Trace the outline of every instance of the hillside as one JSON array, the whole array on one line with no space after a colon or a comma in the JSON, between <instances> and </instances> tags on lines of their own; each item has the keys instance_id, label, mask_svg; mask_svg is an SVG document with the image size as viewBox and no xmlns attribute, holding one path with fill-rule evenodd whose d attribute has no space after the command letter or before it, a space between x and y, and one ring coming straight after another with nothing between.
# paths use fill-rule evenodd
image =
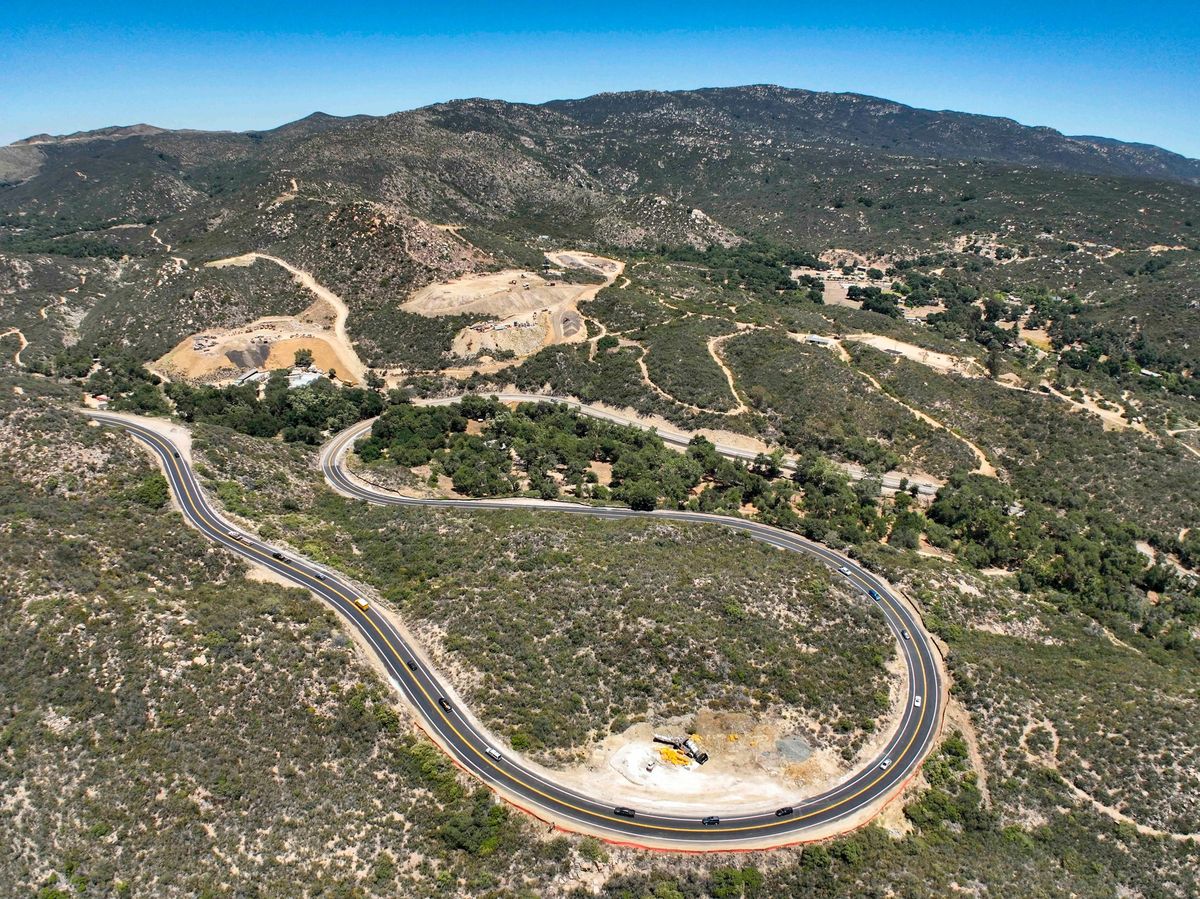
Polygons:
<instances>
[{"instance_id":1,"label":"hillside","mask_svg":"<svg viewBox=\"0 0 1200 899\"><path fill-rule=\"evenodd\" d=\"M613 129L623 126L636 135L662 129L699 129L712 133L725 132L731 144L749 136L796 144L804 143L838 145L934 159L984 160L1028 166L1054 168L1074 173L1172 180L1200 184L1200 162L1149 145L1128 143L1105 138L1067 136L1050 128L1024 126L1011 119L960 112L923 110L880 98L848 93L813 92L768 85L753 86L670 92L638 91L547 103L548 107L594 127Z\"/></svg>"},{"instance_id":2,"label":"hillside","mask_svg":"<svg viewBox=\"0 0 1200 899\"><path fill-rule=\"evenodd\" d=\"M540 267L542 243L638 252L659 247L730 245L751 234L814 251L841 248L889 259L941 261L947 252L975 266L981 251L1018 260L1002 269L1010 288L1046 284L1037 266L1070 264L1068 245L1096 255L1198 245L1200 187L1193 186L1196 163L1134 145L1078 140L1000 119L916 110L872 98L753 87L663 94L633 93L530 106L483 100L458 101L388 116L339 118L318 114L270 131L245 133L166 131L145 125L35 140L3 149L0 159L0 266L22 272L3 299L8 325L41 334L22 357L31 363L52 355L61 340L99 341L118 333L144 358L155 358L195 331L275 313L278 302L237 302L237 310L209 297L222 289L202 263L258 250L287 259L351 304L350 327L368 364L436 368L460 323L421 320L397 308L414 289L468 272ZM1157 300L1184 311L1197 298L1190 284ZM1126 275L1105 273L1097 291L1110 296L1124 290ZM157 310L175 306L187 313L163 317Z\"/></svg>"},{"instance_id":3,"label":"hillside","mask_svg":"<svg viewBox=\"0 0 1200 899\"><path fill-rule=\"evenodd\" d=\"M145 124L31 139L0 149L0 693L0 777L7 848L0 879L46 895L286 893L298 882L326 895L592 896L943 895L949 883L982 895L1195 896L1200 740L1200 163L1151 147L865 97L758 86L665 93L642 91L528 105L470 98L380 117L313 115L268 131L172 131ZM313 597L260 579L181 522L156 471L127 436L83 424L81 398L188 427L201 488L237 525L339 571L412 632L429 662L500 745L590 789L620 775L604 754L668 725L704 734L717 772L800 784L775 738L801 738L826 779L869 757L897 692L896 649L866 596L823 567L699 523L589 519L519 506L502 512L369 506L328 489L315 449L354 423L377 419L347 464L370 482L420 499L501 497L737 516L817 540L884 578L919 608L953 678L937 750L874 825L829 842L767 854L661 857L556 833L502 804L419 734L411 713ZM587 403L586 413L550 403L482 398L514 391ZM292 385L285 369L309 355L313 369Z\"/></svg>"}]
</instances>

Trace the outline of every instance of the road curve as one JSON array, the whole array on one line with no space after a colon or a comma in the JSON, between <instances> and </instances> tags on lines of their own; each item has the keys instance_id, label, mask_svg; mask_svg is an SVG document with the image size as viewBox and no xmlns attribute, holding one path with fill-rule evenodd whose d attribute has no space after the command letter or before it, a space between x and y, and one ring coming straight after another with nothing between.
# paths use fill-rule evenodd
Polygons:
<instances>
[{"instance_id":1,"label":"road curve","mask_svg":"<svg viewBox=\"0 0 1200 899\"><path fill-rule=\"evenodd\" d=\"M770 808L753 814L722 815L718 823L705 824L700 818L636 810L633 819L617 814L612 803L556 784L522 764L476 723L445 698L453 695L391 623L335 572L238 531L211 507L190 466L168 437L127 419L90 411L95 420L126 429L158 456L183 515L209 539L313 592L343 616L373 650L394 685L414 708L426 730L459 765L515 805L571 830L593 834L607 840L663 849L711 851L782 846L826 836L840 824L853 826L855 814L898 791L915 772L936 738L943 710L943 682L936 649L913 611L879 580L844 556L795 534L744 519L675 510L636 512L631 509L536 501L414 499L378 491L348 475L341 463L347 450L372 424L365 421L335 436L321 452L322 473L334 489L351 498L387 505L430 506L475 510L541 508L614 520L637 517L722 525L778 548L808 554L833 568L844 567L849 582L865 593L876 592L876 603L896 637L908 670L908 689L901 721L878 756L838 785L815 796L797 798L787 815Z\"/></svg>"}]
</instances>

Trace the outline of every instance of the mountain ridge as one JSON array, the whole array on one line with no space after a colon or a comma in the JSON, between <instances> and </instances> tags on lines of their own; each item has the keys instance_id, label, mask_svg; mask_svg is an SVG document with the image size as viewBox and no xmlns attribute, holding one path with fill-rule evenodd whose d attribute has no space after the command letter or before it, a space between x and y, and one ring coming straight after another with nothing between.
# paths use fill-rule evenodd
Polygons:
<instances>
[{"instance_id":1,"label":"mountain ridge","mask_svg":"<svg viewBox=\"0 0 1200 899\"><path fill-rule=\"evenodd\" d=\"M151 125L114 126L64 135L37 134L9 146L49 146L92 141L175 135L281 135L324 132L359 123L384 122L399 117L484 107L493 111L541 110L556 113L582 126L596 127L649 122L659 127L691 123L742 131L757 128L774 140L804 143L829 143L926 158L980 160L1088 174L1159 179L1200 185L1200 161L1151 144L1090 135L1067 135L1049 126L1025 125L1012 118L952 110L930 110L856 92L822 92L764 84L676 91L642 90L598 93L583 98L553 100L536 105L483 98L463 98L378 116L362 115L336 116L318 111L278 127L240 132L161 128Z\"/></svg>"}]
</instances>

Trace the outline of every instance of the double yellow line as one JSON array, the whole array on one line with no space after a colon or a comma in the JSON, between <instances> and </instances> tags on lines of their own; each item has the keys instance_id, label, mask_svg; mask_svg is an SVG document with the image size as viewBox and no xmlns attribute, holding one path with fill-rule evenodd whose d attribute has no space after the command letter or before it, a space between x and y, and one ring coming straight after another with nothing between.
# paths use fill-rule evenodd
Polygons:
<instances>
[{"instance_id":1,"label":"double yellow line","mask_svg":"<svg viewBox=\"0 0 1200 899\"><path fill-rule=\"evenodd\" d=\"M546 801L552 810L564 808L579 813L589 820L610 822L620 825L619 832L627 832L631 829L672 833L708 833L717 834L794 829L795 823L839 809L871 789L888 775L885 771L852 794L831 805L816 808L802 815L782 818L764 823L721 828L716 830L653 824L606 814L582 807L547 793L527 782L518 779L477 748L465 737L416 676L410 674L410 679L464 747L503 778ZM341 611L355 611L375 632L392 653L391 668L406 669L400 654L389 638L367 612L358 607L353 598L331 583L316 580L314 576L285 560L277 560L255 545L226 538L237 549L270 565L285 568L294 573L293 579L310 589L324 587L345 601L347 608ZM192 518L219 532L226 528L193 499L185 469L174 445L161 435L122 419L94 416L98 419L126 428L160 451L173 473ZM917 723L904 749L893 762L898 771L920 733L929 705L923 701ZM925 663L917 652L922 682L922 695L924 701L928 688ZM899 617L903 617L889 596L883 592L884 599ZM332 462L333 467L339 467L339 460L336 454ZM862 586L862 579L855 576L855 580ZM198 492L198 486L192 481L193 488Z\"/></svg>"},{"instance_id":2,"label":"double yellow line","mask_svg":"<svg viewBox=\"0 0 1200 899\"><path fill-rule=\"evenodd\" d=\"M660 831L696 833L713 832L692 828L683 828L649 824L583 809L556 797L549 796L533 786L517 780L472 746L467 744L481 759L514 782L558 805L567 807L592 817L621 824L624 829L631 826ZM782 828L793 822L800 821L841 808L872 788L887 776L886 770L854 793L831 805L818 808L799 816L792 816L761 824L722 828L722 833ZM897 770L901 768L922 729L928 707L927 700L928 683L926 667L920 654L914 649L920 671L922 705L908 742L893 763ZM340 469L340 457L346 444L351 443L352 435L336 445L330 458L331 468ZM874 585L862 578L850 569L853 581L865 589L875 589ZM886 592L880 594L896 614L903 620L902 612ZM438 706L440 715L461 740L463 736ZM360 487L361 492L368 494L372 492Z\"/></svg>"}]
</instances>

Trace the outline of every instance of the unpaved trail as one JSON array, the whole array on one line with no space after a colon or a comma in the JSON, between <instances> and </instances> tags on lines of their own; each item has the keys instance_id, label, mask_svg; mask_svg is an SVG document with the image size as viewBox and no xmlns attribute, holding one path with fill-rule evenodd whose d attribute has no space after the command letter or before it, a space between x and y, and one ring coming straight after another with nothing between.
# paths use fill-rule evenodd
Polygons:
<instances>
[{"instance_id":1,"label":"unpaved trail","mask_svg":"<svg viewBox=\"0 0 1200 899\"><path fill-rule=\"evenodd\" d=\"M946 375L955 374L970 378L990 379L984 366L976 359L937 352L880 335L863 332L848 335L841 340L857 342L888 353L906 358ZM1042 386L1053 396L1067 403L1076 409L1090 412L1100 418L1106 429L1123 430L1131 428L1149 434L1148 428L1142 423L1129 421L1121 411L1104 408L1090 396L1081 401L1062 393L1046 382L1042 382ZM1038 393L1039 391L1004 380L992 380L999 386L1026 393ZM850 362L848 354L843 353L843 358Z\"/></svg>"},{"instance_id":2,"label":"unpaved trail","mask_svg":"<svg viewBox=\"0 0 1200 899\"><path fill-rule=\"evenodd\" d=\"M637 347L640 351L637 359L637 363L643 383L650 389L664 399L689 410L701 414L711 413L724 414L714 410L708 409L685 402L673 396L661 388L651 378L644 360L649 350L634 341L622 339L623 344Z\"/></svg>"},{"instance_id":3,"label":"unpaved trail","mask_svg":"<svg viewBox=\"0 0 1200 899\"><path fill-rule=\"evenodd\" d=\"M1178 441L1179 445L1183 447L1187 451L1198 458L1200 458L1200 451L1193 447L1189 444L1183 441Z\"/></svg>"},{"instance_id":4,"label":"unpaved trail","mask_svg":"<svg viewBox=\"0 0 1200 899\"><path fill-rule=\"evenodd\" d=\"M151 239L164 249L165 252L170 253L172 249L172 246L160 239L157 232L158 228L152 228L149 235Z\"/></svg>"},{"instance_id":5,"label":"unpaved trail","mask_svg":"<svg viewBox=\"0 0 1200 899\"><path fill-rule=\"evenodd\" d=\"M360 382L365 378L366 370L347 334L346 325L349 315L348 305L337 295L322 285L309 273L296 267L282 259L262 252L253 251L242 255L205 263L206 267L247 266L260 259L274 263L289 272L297 282L331 307L335 313L333 331L340 344L343 354L352 364L354 378Z\"/></svg>"},{"instance_id":6,"label":"unpaved trail","mask_svg":"<svg viewBox=\"0 0 1200 899\"><path fill-rule=\"evenodd\" d=\"M607 327L601 322L591 319L585 319L585 323L594 323L599 330L596 335L588 339L589 347L589 362L594 361L598 348L598 341L609 333Z\"/></svg>"},{"instance_id":7,"label":"unpaved trail","mask_svg":"<svg viewBox=\"0 0 1200 899\"><path fill-rule=\"evenodd\" d=\"M967 357L961 357L926 349L922 347L880 335L863 332L846 335L843 339L863 344L890 354L902 356L944 374L957 373L967 377L982 377L986 375L986 370L977 360Z\"/></svg>"},{"instance_id":8,"label":"unpaved trail","mask_svg":"<svg viewBox=\"0 0 1200 899\"><path fill-rule=\"evenodd\" d=\"M18 367L25 368L24 364L21 360L21 354L29 344L29 342L21 330L17 328L12 328L0 334L0 338L2 338L15 335L18 338L20 345L13 357L15 363Z\"/></svg>"},{"instance_id":9,"label":"unpaved trail","mask_svg":"<svg viewBox=\"0 0 1200 899\"><path fill-rule=\"evenodd\" d=\"M58 306L66 306L67 300L65 296L60 295L55 298L55 301L38 309L39 317L44 320L47 320L49 310Z\"/></svg>"},{"instance_id":10,"label":"unpaved trail","mask_svg":"<svg viewBox=\"0 0 1200 899\"><path fill-rule=\"evenodd\" d=\"M977 459L977 466L976 473L993 478L998 476L997 471L980 447L943 423L924 412L904 402L887 392L875 378L858 369L854 369L865 378L884 396L907 410L916 417L932 426L953 436L970 449Z\"/></svg>"},{"instance_id":11,"label":"unpaved trail","mask_svg":"<svg viewBox=\"0 0 1200 899\"><path fill-rule=\"evenodd\" d=\"M854 366L850 355L838 340L834 340L830 346L853 370L872 384L881 395L907 410L911 414L935 428L953 436L970 449L977 459L976 473L989 477L997 478L997 472L981 448L946 425L924 412L906 403L887 392L876 378ZM799 342L803 342L803 335L789 333L789 337Z\"/></svg>"},{"instance_id":12,"label":"unpaved trail","mask_svg":"<svg viewBox=\"0 0 1200 899\"><path fill-rule=\"evenodd\" d=\"M1093 809L1118 823L1132 827L1140 834L1179 842L1200 841L1200 833L1182 833L1162 830L1142 824L1119 810L1100 801L1079 787L1058 769L1061 743L1057 729L1049 719L1029 720L1025 723L1019 743L1021 749L1030 763L1038 767L1048 768L1058 774L1062 782L1077 800L1091 805ZM1048 752L1039 754L1031 752L1026 742L1030 733L1040 725L1050 732L1051 746Z\"/></svg>"},{"instance_id":13,"label":"unpaved trail","mask_svg":"<svg viewBox=\"0 0 1200 899\"><path fill-rule=\"evenodd\" d=\"M1090 398L1086 396L1084 401L1079 401L1070 396L1059 391L1047 382L1042 382L1042 386L1053 396L1067 403L1075 409L1089 412L1100 418L1106 429L1119 430L1131 429L1148 434L1148 429L1142 422L1131 422L1126 419L1122 412L1103 408ZM1036 392L1025 388L1014 387L1005 384L1012 389L1024 390L1028 392Z\"/></svg>"},{"instance_id":14,"label":"unpaved trail","mask_svg":"<svg viewBox=\"0 0 1200 899\"><path fill-rule=\"evenodd\" d=\"M707 341L707 352L725 376L735 407L729 410L712 409L691 404L675 397L663 389L653 381L646 366L645 359L649 352L645 347L635 341L622 338L622 344L638 347L641 351L636 361L644 384L663 398L696 413L734 416L748 412L750 408L745 405L736 388L735 377L719 355L718 348L720 343L753 328L743 328L727 334L714 336Z\"/></svg>"},{"instance_id":15,"label":"unpaved trail","mask_svg":"<svg viewBox=\"0 0 1200 899\"><path fill-rule=\"evenodd\" d=\"M1184 440L1179 438L1180 434L1190 433L1200 431L1200 427L1189 427L1170 430L1165 431L1169 436L1174 437L1181 446L1190 453L1200 459L1200 451ZM1184 539L1181 535L1180 539Z\"/></svg>"},{"instance_id":16,"label":"unpaved trail","mask_svg":"<svg viewBox=\"0 0 1200 899\"><path fill-rule=\"evenodd\" d=\"M708 353L724 374L736 404L735 409L723 414L734 415L750 411L737 391L734 375L725 363L719 352L719 347L723 342L748 330L754 330L754 328L740 329L729 334L716 336L709 339L707 343Z\"/></svg>"},{"instance_id":17,"label":"unpaved trail","mask_svg":"<svg viewBox=\"0 0 1200 899\"><path fill-rule=\"evenodd\" d=\"M1149 428L1142 422L1129 420L1123 411L1105 408L1092 396L1085 396L1082 401L1061 392L1044 380L1038 385L1045 390L1039 390L1003 379L990 379L983 365L977 359L961 357L929 350L879 335L865 333L849 334L841 340L858 342L886 352L901 356L930 368L944 375L955 374L968 378L987 379L998 386L1015 391L1044 396L1051 396L1066 403L1074 410L1090 413L1100 419L1105 430L1133 430L1151 436ZM853 364L849 355L839 342L839 355L847 362ZM1200 458L1200 451L1184 444L1189 452Z\"/></svg>"},{"instance_id":18,"label":"unpaved trail","mask_svg":"<svg viewBox=\"0 0 1200 899\"><path fill-rule=\"evenodd\" d=\"M290 189L282 193L273 200L271 206L276 207L295 200L298 195L299 187L296 179L293 176L290 180Z\"/></svg>"}]
</instances>

